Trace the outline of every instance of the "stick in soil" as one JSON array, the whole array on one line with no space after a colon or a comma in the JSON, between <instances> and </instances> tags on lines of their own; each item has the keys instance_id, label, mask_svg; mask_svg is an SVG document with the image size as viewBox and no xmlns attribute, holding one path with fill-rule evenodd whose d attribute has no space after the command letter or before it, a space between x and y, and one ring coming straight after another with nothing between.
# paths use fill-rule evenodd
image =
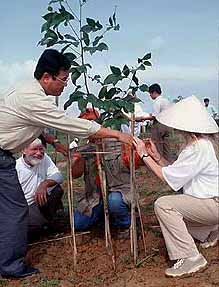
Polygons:
<instances>
[{"instance_id":1,"label":"stick in soil","mask_svg":"<svg viewBox=\"0 0 219 287\"><path fill-rule=\"evenodd\" d=\"M77 250L75 234L74 221L74 217L73 198L74 200L73 191L73 187L72 168L71 153L69 148L70 142L70 137L71 136L67 135L67 144L68 150L67 169L67 173L68 191L68 199L69 213L70 219L71 233L70 244L73 249L73 253L74 267L76 267L77 261Z\"/></svg>"},{"instance_id":2,"label":"stick in soil","mask_svg":"<svg viewBox=\"0 0 219 287\"><path fill-rule=\"evenodd\" d=\"M116 269L115 258L112 242L110 230L109 221L108 201L107 191L106 176L105 171L102 167L102 166L104 162L104 158L102 157L100 157L100 153L101 149L99 145L96 145L97 155L96 153L98 171L100 179L101 188L103 200L104 209L105 229L105 236L106 248L108 252L112 259L113 267L114 271ZM103 146L102 144L102 148L103 150Z\"/></svg>"},{"instance_id":3,"label":"stick in soil","mask_svg":"<svg viewBox=\"0 0 219 287\"><path fill-rule=\"evenodd\" d=\"M145 257L146 255L146 243L144 229L143 221L141 211L139 202L139 198L137 198L137 206L140 222L141 228L142 238L144 249Z\"/></svg>"},{"instance_id":4,"label":"stick in soil","mask_svg":"<svg viewBox=\"0 0 219 287\"><path fill-rule=\"evenodd\" d=\"M137 262L137 238L136 219L135 209L136 207L136 197L137 199L135 184L135 173L134 154L134 150L132 146L131 150L130 159L130 182L131 202L131 234L130 238L131 248L131 252L133 255L134 261L135 266ZM134 113L132 113L131 118L131 130L133 136L134 134L134 126L135 118Z\"/></svg>"}]
</instances>

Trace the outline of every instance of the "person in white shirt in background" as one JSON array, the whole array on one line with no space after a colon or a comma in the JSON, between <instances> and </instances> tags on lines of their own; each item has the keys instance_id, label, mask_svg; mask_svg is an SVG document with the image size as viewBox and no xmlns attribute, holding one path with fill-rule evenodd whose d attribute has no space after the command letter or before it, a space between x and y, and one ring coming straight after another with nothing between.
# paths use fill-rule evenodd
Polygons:
<instances>
[{"instance_id":1,"label":"person in white shirt in background","mask_svg":"<svg viewBox=\"0 0 219 287\"><path fill-rule=\"evenodd\" d=\"M63 193L63 191L60 185L63 181L63 177L59 170L48 155L45 153L45 149L40 139L36 139L22 151L22 155L16 162L16 168L18 176L19 181L23 190L24 194L28 204L29 212L28 229L29 233L39 231L42 227L42 226L51 222L57 210L63 208L61 200Z\"/></svg>"},{"instance_id":2,"label":"person in white shirt in background","mask_svg":"<svg viewBox=\"0 0 219 287\"><path fill-rule=\"evenodd\" d=\"M153 121L152 127L151 130L151 137L157 148L159 152L167 161L172 162L173 162L176 158L174 154L172 154L170 146L170 128L166 126L163 125L157 121L157 116L163 111L169 108L172 104L173 103L170 103L168 99L161 95L163 93L159 84L155 83L150 86L148 91L152 100L153 100L153 111L149 118L148 119Z\"/></svg>"},{"instance_id":3,"label":"person in white shirt in background","mask_svg":"<svg viewBox=\"0 0 219 287\"><path fill-rule=\"evenodd\" d=\"M204 98L204 105L209 114L215 119L216 119L217 115L217 113L215 107L211 104L208 103L210 102L209 98Z\"/></svg>"},{"instance_id":4,"label":"person in white shirt in background","mask_svg":"<svg viewBox=\"0 0 219 287\"><path fill-rule=\"evenodd\" d=\"M139 136L141 131L141 127L146 120L150 115L149 113L144 112L140 104L138 103L136 103L135 106L135 119L134 130L134 134L135 136ZM121 126L121 131L125 133L131 133L131 126L129 122L129 125L123 124ZM124 114L131 122L131 114L129 113L124 113Z\"/></svg>"},{"instance_id":5,"label":"person in white shirt in background","mask_svg":"<svg viewBox=\"0 0 219 287\"><path fill-rule=\"evenodd\" d=\"M202 104L194 95L185 99L177 103L157 116L157 120L161 123L175 129L178 134L185 140L177 159L174 163L169 164L165 159L157 150L151 139L146 147L144 142L135 137L137 151L139 155L145 163L160 179L166 182L175 192L183 187L183 194L169 195L161 197L155 202L155 212L161 227L170 259L178 261L171 268L167 268L165 272L166 276L176 277L190 274L198 271L207 266L207 262L203 255L199 252L193 238L197 239L202 242L200 247L205 248L211 247L216 245L219 239L219 195L218 145L217 137L219 129L215 121L211 118Z\"/></svg>"}]
</instances>

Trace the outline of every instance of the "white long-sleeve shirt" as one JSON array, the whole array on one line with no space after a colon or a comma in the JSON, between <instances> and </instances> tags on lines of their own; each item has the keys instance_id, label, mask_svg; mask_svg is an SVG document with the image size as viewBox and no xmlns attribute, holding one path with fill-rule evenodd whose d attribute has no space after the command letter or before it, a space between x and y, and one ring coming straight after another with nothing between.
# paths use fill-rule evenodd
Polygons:
<instances>
[{"instance_id":1,"label":"white long-sleeve shirt","mask_svg":"<svg viewBox=\"0 0 219 287\"><path fill-rule=\"evenodd\" d=\"M169 100L164 97L160 95L161 96L159 96L155 99L153 101L153 116L155 117L160 113L166 109L170 107L171 103L170 104Z\"/></svg>"},{"instance_id":2,"label":"white long-sleeve shirt","mask_svg":"<svg viewBox=\"0 0 219 287\"><path fill-rule=\"evenodd\" d=\"M184 149L180 154L177 160L171 165L162 168L162 173L166 181L172 189L176 191L183 187L184 194L190 195L199 198L208 198L219 197L219 175L218 162L212 143L208 140L204 139L200 139L195 142L189 146Z\"/></svg>"},{"instance_id":3,"label":"white long-sleeve shirt","mask_svg":"<svg viewBox=\"0 0 219 287\"><path fill-rule=\"evenodd\" d=\"M45 127L49 127L57 129L63 132L69 133L77 137L85 138L97 132L102 127L98 124L84 119L74 118L66 116L64 112L58 110L55 104L55 97L46 95L45 92L37 80L33 80L21 85L18 88L14 89L8 94L5 97L4 103L0 107L0 148L13 152L21 151L24 147L28 145L43 132Z\"/></svg>"},{"instance_id":4,"label":"white long-sleeve shirt","mask_svg":"<svg viewBox=\"0 0 219 287\"><path fill-rule=\"evenodd\" d=\"M63 181L63 177L59 170L48 155L46 153L43 158L39 164L35 166L31 166L27 164L24 160L23 156L19 158L16 162L16 169L18 174L18 178L22 187L25 197L27 201L28 205L30 205L34 203L34 196L37 189L40 183L48 179L54 180L57 184L61 184ZM47 190L50 191L52 192L53 187Z\"/></svg>"}]
</instances>

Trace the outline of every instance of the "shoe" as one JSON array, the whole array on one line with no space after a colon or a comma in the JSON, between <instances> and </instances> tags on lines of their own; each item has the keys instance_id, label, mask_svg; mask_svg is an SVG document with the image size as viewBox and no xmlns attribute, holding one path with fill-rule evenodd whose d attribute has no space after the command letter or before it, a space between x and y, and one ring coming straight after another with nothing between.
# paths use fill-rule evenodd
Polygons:
<instances>
[{"instance_id":1,"label":"shoe","mask_svg":"<svg viewBox=\"0 0 219 287\"><path fill-rule=\"evenodd\" d=\"M25 266L22 272L11 274L1 274L2 278L11 279L9 278L13 279L14 277L14 279L18 278L16 279L22 278L36 274L40 272L39 269L29 266Z\"/></svg>"},{"instance_id":2,"label":"shoe","mask_svg":"<svg viewBox=\"0 0 219 287\"><path fill-rule=\"evenodd\" d=\"M204 249L211 247L212 247L216 246L218 241L219 241L219 231L217 230L213 230L215 231L212 231L206 241L202 243L200 243L200 247Z\"/></svg>"},{"instance_id":3,"label":"shoe","mask_svg":"<svg viewBox=\"0 0 219 287\"><path fill-rule=\"evenodd\" d=\"M165 275L169 277L177 277L194 273L201 270L203 268L207 266L207 262L205 258L204 258L202 254L200 254L194 257L191 257L183 259L178 259L176 263L171 268L167 268L165 271Z\"/></svg>"},{"instance_id":4,"label":"shoe","mask_svg":"<svg viewBox=\"0 0 219 287\"><path fill-rule=\"evenodd\" d=\"M216 239L212 241L208 241L208 240L202 243L200 243L201 248L206 249L210 247L212 247L216 246L218 241L219 241L219 239Z\"/></svg>"}]
</instances>

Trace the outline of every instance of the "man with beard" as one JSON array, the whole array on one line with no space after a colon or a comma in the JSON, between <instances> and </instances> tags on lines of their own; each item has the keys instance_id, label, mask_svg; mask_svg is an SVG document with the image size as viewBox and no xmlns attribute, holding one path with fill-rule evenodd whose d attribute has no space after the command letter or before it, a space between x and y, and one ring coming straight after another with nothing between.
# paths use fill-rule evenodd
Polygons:
<instances>
[{"instance_id":1,"label":"man with beard","mask_svg":"<svg viewBox=\"0 0 219 287\"><path fill-rule=\"evenodd\" d=\"M28 204L29 213L28 228L29 233L35 232L40 230L43 226L48 224L53 218L57 210L63 208L61 198L63 194L63 191L60 185L63 181L63 178L60 172L49 156L45 153L45 149L40 139L36 139L29 145L23 149L22 156L17 160L16 165L16 169L18 174L18 178L24 193L26 199Z\"/></svg>"}]
</instances>

